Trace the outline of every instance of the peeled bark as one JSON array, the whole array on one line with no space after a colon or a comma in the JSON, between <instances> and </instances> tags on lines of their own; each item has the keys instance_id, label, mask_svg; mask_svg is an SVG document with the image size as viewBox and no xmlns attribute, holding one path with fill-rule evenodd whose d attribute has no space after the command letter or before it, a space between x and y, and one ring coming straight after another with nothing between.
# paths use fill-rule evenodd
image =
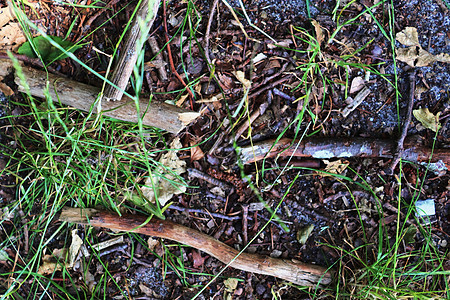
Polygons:
<instances>
[{"instance_id":1,"label":"peeled bark","mask_svg":"<svg viewBox=\"0 0 450 300\"><path fill-rule=\"evenodd\" d=\"M233 248L201 232L167 220L161 220L154 217L149 220L149 217L141 215L133 215L125 214L120 217L109 212L92 209L81 209L64 207L58 220L75 223L107 228L114 230L139 233L151 236L173 240L200 250L237 269L249 272L273 276L286 280L299 285L306 286L326 285L330 283L332 279L331 273L322 267L284 259L278 259L255 254L241 253Z\"/></svg>"},{"instance_id":2,"label":"peeled bark","mask_svg":"<svg viewBox=\"0 0 450 300\"><path fill-rule=\"evenodd\" d=\"M393 158L396 150L397 141L360 138L311 138L296 142L288 138L282 138L277 142L274 140L269 140L247 147L241 149L241 158L244 164L255 162L267 158L278 157L302 157L323 159L357 157L368 158ZM413 139L406 139L404 145L404 150L400 157L404 160L415 162L428 162L431 156L431 162L435 162L442 161L448 169L450 165L450 149L432 149L420 145Z\"/></svg>"}]
</instances>

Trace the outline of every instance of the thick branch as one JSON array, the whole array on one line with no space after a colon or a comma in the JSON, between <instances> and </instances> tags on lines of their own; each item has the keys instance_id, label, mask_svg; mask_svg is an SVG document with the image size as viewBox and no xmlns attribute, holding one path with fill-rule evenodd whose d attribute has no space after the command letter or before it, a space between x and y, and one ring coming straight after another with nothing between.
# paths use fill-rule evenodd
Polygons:
<instances>
[{"instance_id":1,"label":"thick branch","mask_svg":"<svg viewBox=\"0 0 450 300\"><path fill-rule=\"evenodd\" d=\"M246 164L267 158L279 156L284 157L292 156L325 159L345 157L386 158L391 158L395 155L397 143L391 140L382 140L362 138L319 138L305 139L298 143L294 142L292 139L284 138L276 142L273 140L266 141L247 147L241 149L241 160ZM442 161L448 169L450 165L450 149L434 149L433 153L431 149L420 145L413 139L407 137L404 143L404 150L401 154L401 159L414 162L427 162L432 154L432 162Z\"/></svg>"},{"instance_id":2,"label":"thick branch","mask_svg":"<svg viewBox=\"0 0 450 300\"><path fill-rule=\"evenodd\" d=\"M153 218L149 221L147 216L139 215L123 215L120 217L114 214L104 211L100 211L92 209L79 209L67 207L63 209L59 219L64 221L112 229L127 232L133 232L173 240L190 246L200 250L216 258L226 264L230 263L231 267L250 272L273 276L304 286L313 286L319 284L323 285L331 283L331 273L326 271L323 267L281 259L277 259L254 254L243 253L239 255L239 251L211 237L196 230L174 223L170 221Z\"/></svg>"},{"instance_id":3,"label":"thick branch","mask_svg":"<svg viewBox=\"0 0 450 300\"><path fill-rule=\"evenodd\" d=\"M31 95L35 97L45 98L44 92L45 84L49 80L49 93L53 101L61 103L84 111L97 110L93 109L93 105L97 105L98 96L101 90L99 88L74 81L63 77L45 73L45 72L29 67L23 67L22 71L29 86ZM199 115L199 114L168 104L155 101L150 102L145 98L141 98L139 102L142 121L144 125L157 127L172 133L177 133L183 129L189 123ZM135 103L132 99L124 96L121 102L113 102L103 101L101 104L101 110L103 115L125 121L137 123L138 117ZM26 92L26 89L17 75L15 80L21 92ZM10 67L10 61L0 61Z\"/></svg>"}]
</instances>

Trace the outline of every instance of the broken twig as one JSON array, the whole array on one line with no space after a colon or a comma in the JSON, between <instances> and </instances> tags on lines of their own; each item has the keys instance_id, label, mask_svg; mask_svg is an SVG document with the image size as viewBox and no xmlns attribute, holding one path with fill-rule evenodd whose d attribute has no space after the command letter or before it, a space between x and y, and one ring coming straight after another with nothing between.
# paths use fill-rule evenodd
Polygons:
<instances>
[{"instance_id":1,"label":"broken twig","mask_svg":"<svg viewBox=\"0 0 450 300\"><path fill-rule=\"evenodd\" d=\"M415 76L416 72L414 68L409 75L409 95L408 102L407 111L401 134L397 142L397 146L395 154L387 172L391 175L394 173L394 170L402 157L404 150L404 141L407 135L410 122L411 122L413 108L414 104L415 84Z\"/></svg>"},{"instance_id":2,"label":"broken twig","mask_svg":"<svg viewBox=\"0 0 450 300\"><path fill-rule=\"evenodd\" d=\"M117 88L111 85L106 86L104 96L106 100L121 100L129 80L137 61L138 57L142 50L139 47L139 41L143 36L147 36L156 17L160 2L160 0L142 0L141 4L137 11L136 16L128 31L118 60L111 75L110 80ZM144 24L142 22L144 21L148 21ZM149 6L151 7L149 11Z\"/></svg>"},{"instance_id":3,"label":"broken twig","mask_svg":"<svg viewBox=\"0 0 450 300\"><path fill-rule=\"evenodd\" d=\"M149 219L149 216L124 214L120 217L109 212L92 209L82 209L65 207L62 211L59 220L75 223L107 228L120 231L138 233L156 237L170 239L185 244L202 251L233 267L244 271L273 276L304 286L312 286L329 284L331 281L331 273L322 267L284 259L278 259L255 254L241 253L233 248L201 232L167 220L161 220L154 217Z\"/></svg>"}]
</instances>

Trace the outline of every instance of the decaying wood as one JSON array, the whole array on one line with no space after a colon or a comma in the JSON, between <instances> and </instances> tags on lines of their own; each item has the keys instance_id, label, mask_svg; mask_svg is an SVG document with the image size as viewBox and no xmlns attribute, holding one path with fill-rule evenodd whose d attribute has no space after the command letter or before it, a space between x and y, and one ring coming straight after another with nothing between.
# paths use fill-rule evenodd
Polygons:
<instances>
[{"instance_id":1,"label":"decaying wood","mask_svg":"<svg viewBox=\"0 0 450 300\"><path fill-rule=\"evenodd\" d=\"M105 99L114 101L122 99L123 93L126 88L131 75L136 64L137 59L142 49L137 49L138 45L138 42L142 36L147 36L154 21L160 4L160 0L143 0L130 27L124 40L124 43L117 62L110 77L110 81L117 86L117 88L110 85L106 86L104 95ZM142 21L147 20L147 15L149 21L143 26L139 23ZM149 4L151 8L149 11Z\"/></svg>"},{"instance_id":2,"label":"decaying wood","mask_svg":"<svg viewBox=\"0 0 450 300\"><path fill-rule=\"evenodd\" d=\"M162 56L161 51L155 38L153 37L149 37L147 41L154 56L155 55L156 56L156 60L160 62L163 61L163 57ZM167 70L166 72L165 66L160 66L156 69L158 69L158 73L161 80L162 81L167 81L168 79Z\"/></svg>"},{"instance_id":3,"label":"decaying wood","mask_svg":"<svg viewBox=\"0 0 450 300\"><path fill-rule=\"evenodd\" d=\"M200 250L235 268L245 271L250 272L273 276L304 286L326 285L330 283L332 278L331 273L322 267L284 259L279 259L253 254L243 253L239 255L239 251L209 236L198 231L170 221L153 218L149 220L147 216L125 214L120 217L109 212L92 209L81 209L64 207L58 220L75 223L107 228L114 230L139 233L151 236L173 240L190 246Z\"/></svg>"},{"instance_id":4,"label":"decaying wood","mask_svg":"<svg viewBox=\"0 0 450 300\"><path fill-rule=\"evenodd\" d=\"M282 138L277 143L274 139L255 144L241 149L241 160L246 164L264 159L278 156L283 157L288 157L290 156L323 159L355 157L372 158L393 158L396 151L397 142L394 140L382 140L362 138L316 138L304 139L298 143L288 138ZM432 155L432 162L442 161L448 169L450 165L450 149L431 149L420 145L412 138L407 138L404 142L404 151L400 154L403 160L415 162L427 162Z\"/></svg>"},{"instance_id":5,"label":"decaying wood","mask_svg":"<svg viewBox=\"0 0 450 300\"><path fill-rule=\"evenodd\" d=\"M23 67L22 72L29 87L31 95L35 97L45 98L44 92L45 84L49 80L49 93L53 101L58 102L85 111L98 111L92 106L97 105L100 92L100 88L88 85L71 80L64 77L46 73L42 71L29 67ZM141 98L139 102L141 115L143 124L149 126L157 127L172 133L177 133L198 116L199 114L168 104L155 101L150 102L145 98ZM103 115L125 121L137 123L138 121L136 106L133 99L124 96L121 102L113 102L103 101L101 104L101 111ZM24 92L27 90L17 75L15 81L18 86L20 91ZM12 64L10 60L0 60L3 67L12 69Z\"/></svg>"}]
</instances>

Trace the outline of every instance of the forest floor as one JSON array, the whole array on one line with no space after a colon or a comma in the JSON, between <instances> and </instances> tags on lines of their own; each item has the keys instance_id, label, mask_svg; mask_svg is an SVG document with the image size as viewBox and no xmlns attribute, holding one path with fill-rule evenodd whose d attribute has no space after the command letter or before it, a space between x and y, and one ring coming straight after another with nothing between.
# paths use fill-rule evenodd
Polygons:
<instances>
[{"instance_id":1,"label":"forest floor","mask_svg":"<svg viewBox=\"0 0 450 300\"><path fill-rule=\"evenodd\" d=\"M417 299L450 298L450 158L445 154L450 152L450 3L446 0L414 1L333 1L271 0L223 1L189 0L162 2L149 34L162 51L158 55L145 43L141 63L127 90L130 95L136 94L201 114L177 134L96 114L96 106L85 112L20 92L12 74L2 77L0 105L0 293L15 299L43 298L100 299L326 299L330 298ZM29 1L15 7L25 15L5 18L6 2L0 15L0 51L11 51L21 63L101 88L119 53L123 44L118 43L135 10L137 1ZM321 266L333 272L332 284L303 287L272 276L246 272L228 266L197 249L166 239L153 238L130 232L121 235L110 229L59 222L58 217L62 206L100 208L117 213L153 213L211 236L240 251ZM21 44L42 32L71 42L74 55L51 62L25 57ZM421 159L401 159L396 163L397 143L406 122L408 126L404 153L422 147L443 155L436 162L431 155ZM363 147L354 153L328 154L338 148L358 140L371 144L394 145L380 155L366 157ZM274 145L282 140L296 151L258 155L261 144ZM165 181L156 201L149 205L134 203L132 193L148 197ZM307 141L312 144L309 155L294 155ZM71 261L64 254L75 247L79 250ZM35 46L41 53L49 53L36 41ZM111 242L100 251L97 243ZM412 117L408 117L408 104L412 104ZM218 3L212 15L213 2Z\"/></svg>"}]
</instances>

